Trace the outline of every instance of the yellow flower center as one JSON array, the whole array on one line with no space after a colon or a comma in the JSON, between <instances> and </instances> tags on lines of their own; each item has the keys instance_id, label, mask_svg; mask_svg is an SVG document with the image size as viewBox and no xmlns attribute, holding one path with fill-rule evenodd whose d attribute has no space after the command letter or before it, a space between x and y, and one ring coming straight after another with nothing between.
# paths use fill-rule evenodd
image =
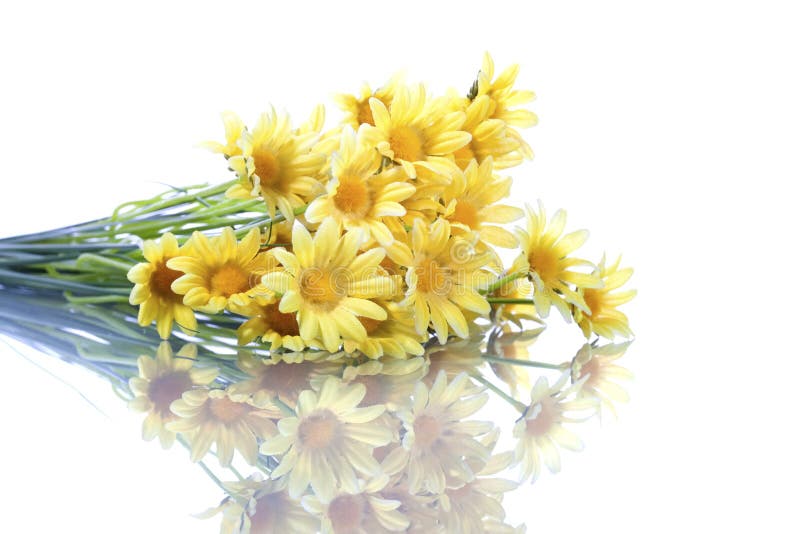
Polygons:
<instances>
[{"instance_id":1,"label":"yellow flower center","mask_svg":"<svg viewBox=\"0 0 800 534\"><path fill-rule=\"evenodd\" d=\"M174 293L171 288L172 282L184 274L183 272L171 269L166 266L166 259L156 265L150 279L150 287L152 292L159 297L166 300L176 302L181 302L183 297Z\"/></svg>"},{"instance_id":2,"label":"yellow flower center","mask_svg":"<svg viewBox=\"0 0 800 534\"><path fill-rule=\"evenodd\" d=\"M339 182L336 192L333 197L333 201L336 207L342 212L363 217L368 213L372 203L371 192L364 181L356 177L343 177Z\"/></svg>"},{"instance_id":3,"label":"yellow flower center","mask_svg":"<svg viewBox=\"0 0 800 534\"><path fill-rule=\"evenodd\" d=\"M551 249L547 248L532 250L529 255L528 260L531 271L535 271L545 284L552 288L558 284L560 271L559 263L559 259Z\"/></svg>"},{"instance_id":4,"label":"yellow flower center","mask_svg":"<svg viewBox=\"0 0 800 534\"><path fill-rule=\"evenodd\" d=\"M357 120L360 125L365 123L374 126L374 120L372 112L369 103L369 99L365 99L364 101L358 103L357 108Z\"/></svg>"},{"instance_id":5,"label":"yellow flower center","mask_svg":"<svg viewBox=\"0 0 800 534\"><path fill-rule=\"evenodd\" d=\"M423 261L419 266L415 267L415 273L417 276L417 290L424 293L448 294L450 287L450 272L448 268L440 266L438 262L429 259Z\"/></svg>"},{"instance_id":6,"label":"yellow flower center","mask_svg":"<svg viewBox=\"0 0 800 534\"><path fill-rule=\"evenodd\" d=\"M333 531L337 533L344 533L354 531L361 525L364 517L365 502L363 496L359 495L351 495L345 494L337 497L332 500L328 508L328 516L332 524Z\"/></svg>"},{"instance_id":7,"label":"yellow flower center","mask_svg":"<svg viewBox=\"0 0 800 534\"><path fill-rule=\"evenodd\" d=\"M480 219L478 213L478 208L472 203L466 200L458 200L454 212L450 217L450 220L454 222L463 224L471 229L477 229L480 223Z\"/></svg>"},{"instance_id":8,"label":"yellow flower center","mask_svg":"<svg viewBox=\"0 0 800 534\"><path fill-rule=\"evenodd\" d=\"M602 291L593 289L584 289L583 296L584 300L591 313L591 318L595 318L601 311L603 307L603 295Z\"/></svg>"},{"instance_id":9,"label":"yellow flower center","mask_svg":"<svg viewBox=\"0 0 800 534\"><path fill-rule=\"evenodd\" d=\"M551 398L547 397L529 409L534 415L526 418L526 433L533 437L541 437L547 434L552 428L556 422L556 408Z\"/></svg>"},{"instance_id":10,"label":"yellow flower center","mask_svg":"<svg viewBox=\"0 0 800 534\"><path fill-rule=\"evenodd\" d=\"M220 398L213 398L209 400L209 409L212 415L219 421L225 423L230 423L238 421L247 413L253 409L246 403L235 402L226 397Z\"/></svg>"},{"instance_id":11,"label":"yellow flower center","mask_svg":"<svg viewBox=\"0 0 800 534\"><path fill-rule=\"evenodd\" d=\"M187 371L172 371L157 377L150 381L147 395L154 406L154 411L161 414L162 417L171 416L170 406L172 402L180 398L182 394L190 389L193 384Z\"/></svg>"},{"instance_id":12,"label":"yellow flower center","mask_svg":"<svg viewBox=\"0 0 800 534\"><path fill-rule=\"evenodd\" d=\"M471 147L471 143L470 143L459 149L454 152L455 161L458 166L461 170L465 170L469 164L472 159L477 159L475 154Z\"/></svg>"},{"instance_id":13,"label":"yellow flower center","mask_svg":"<svg viewBox=\"0 0 800 534\"><path fill-rule=\"evenodd\" d=\"M276 156L271 150L263 147L255 148L252 154L255 168L254 173L259 177L261 186L273 186L280 180L280 166Z\"/></svg>"},{"instance_id":14,"label":"yellow flower center","mask_svg":"<svg viewBox=\"0 0 800 534\"><path fill-rule=\"evenodd\" d=\"M359 321L365 329L368 335L369 335L376 331L384 321L374 319L366 317L360 316L358 318Z\"/></svg>"},{"instance_id":15,"label":"yellow flower center","mask_svg":"<svg viewBox=\"0 0 800 534\"><path fill-rule=\"evenodd\" d=\"M312 449L322 449L328 447L332 442L338 438L340 427L340 423L337 417L329 410L323 409L303 419L298 428L298 435L300 443L305 447Z\"/></svg>"},{"instance_id":16,"label":"yellow flower center","mask_svg":"<svg viewBox=\"0 0 800 534\"><path fill-rule=\"evenodd\" d=\"M236 264L225 264L214 273L211 278L210 288L212 294L220 296L229 297L235 294L247 292L250 288L250 274Z\"/></svg>"},{"instance_id":17,"label":"yellow flower center","mask_svg":"<svg viewBox=\"0 0 800 534\"><path fill-rule=\"evenodd\" d=\"M422 448L429 448L440 438L442 430L439 420L432 416L426 415L421 415L414 420L415 443Z\"/></svg>"},{"instance_id":18,"label":"yellow flower center","mask_svg":"<svg viewBox=\"0 0 800 534\"><path fill-rule=\"evenodd\" d=\"M299 336L299 327L295 313L282 313L279 309L279 302L263 306L260 314L272 330L282 336Z\"/></svg>"},{"instance_id":19,"label":"yellow flower center","mask_svg":"<svg viewBox=\"0 0 800 534\"><path fill-rule=\"evenodd\" d=\"M389 138L389 143L394 153L394 160L416 161L425 160L425 153L423 149L424 144L424 140L420 131L410 126L399 126L392 129Z\"/></svg>"},{"instance_id":20,"label":"yellow flower center","mask_svg":"<svg viewBox=\"0 0 800 534\"><path fill-rule=\"evenodd\" d=\"M299 287L301 295L304 299L313 304L328 309L333 308L342 298L346 296L346 291L343 284L340 280L336 279L328 272L315 268L310 268L302 271L299 278Z\"/></svg>"}]
</instances>

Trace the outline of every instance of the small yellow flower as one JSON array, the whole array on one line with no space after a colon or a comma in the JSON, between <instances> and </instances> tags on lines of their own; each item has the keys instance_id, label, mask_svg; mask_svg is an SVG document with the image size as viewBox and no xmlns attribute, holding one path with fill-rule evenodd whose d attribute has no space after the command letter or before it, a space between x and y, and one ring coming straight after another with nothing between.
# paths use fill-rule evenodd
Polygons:
<instances>
[{"instance_id":1,"label":"small yellow flower","mask_svg":"<svg viewBox=\"0 0 800 534\"><path fill-rule=\"evenodd\" d=\"M248 306L252 297L261 293L257 283L267 268L267 256L260 252L261 239L259 230L254 228L238 244L232 227L223 228L221 235L210 239L199 232L195 232L191 238L192 254L171 259L168 263L169 268L185 273L172 283L171 288L177 294L184 295L183 303L206 313L218 313L231 304L241 307Z\"/></svg>"},{"instance_id":2,"label":"small yellow flower","mask_svg":"<svg viewBox=\"0 0 800 534\"><path fill-rule=\"evenodd\" d=\"M270 298L256 297L247 306L235 309L236 313L246 316L248 320L241 324L237 330L237 337L239 345L245 345L258 338L263 343L269 345L269 349L273 351L282 348L286 348L292 351L301 351L305 349L306 345L299 336L299 327L295 313L282 313L279 308L279 299L275 297Z\"/></svg>"},{"instance_id":3,"label":"small yellow flower","mask_svg":"<svg viewBox=\"0 0 800 534\"><path fill-rule=\"evenodd\" d=\"M548 224L543 206L540 200L538 213L527 205L527 230L518 230L518 236L523 252L515 261L511 271L516 272L528 269L534 285L533 298L537 312L542 319L548 316L551 305L555 306L569 322L571 315L569 305L573 305L585 311L589 311L583 298L578 291L582 288L597 288L603 284L597 275L578 272L572 269L579 266L594 266L590 261L568 257L587 240L588 232L584 229L561 236L566 222L566 213L562 210L558 210Z\"/></svg>"},{"instance_id":4,"label":"small yellow flower","mask_svg":"<svg viewBox=\"0 0 800 534\"><path fill-rule=\"evenodd\" d=\"M195 330L197 326L195 315L191 308L183 303L183 297L172 290L171 284L184 273L169 267L167 263L172 259L189 253L189 244L179 247L175 236L168 232L163 234L159 242L148 240L143 243L143 254L146 262L137 264L128 271L127 278L135 284L130 295L130 304L139 305L138 322L141 326L146 326L156 321L158 333L163 340L169 338L174 321L187 332Z\"/></svg>"},{"instance_id":5,"label":"small yellow flower","mask_svg":"<svg viewBox=\"0 0 800 534\"><path fill-rule=\"evenodd\" d=\"M375 98L388 108L391 106L395 91L402 81L401 75L395 75L383 86L373 91L368 84L364 83L358 96L347 94L339 94L334 97L337 104L346 114L343 123L350 125L355 131L359 128L361 124L375 125L369 102L370 98Z\"/></svg>"},{"instance_id":6,"label":"small yellow flower","mask_svg":"<svg viewBox=\"0 0 800 534\"><path fill-rule=\"evenodd\" d=\"M306 210L305 217L310 223L320 223L327 218L333 218L348 231L357 232L361 244L366 244L372 237L383 245L390 245L394 239L389 229L382 220L385 217L404 216L407 210L399 203L410 197L415 191L414 185L404 181L401 173L389 171L379 173L381 166L381 158L374 148L365 144L361 135L356 135L352 130L347 130L342 134L338 152L333 154L331 166L332 179L327 184L326 193L313 201Z\"/></svg>"},{"instance_id":7,"label":"small yellow flower","mask_svg":"<svg viewBox=\"0 0 800 534\"><path fill-rule=\"evenodd\" d=\"M514 89L513 86L519 71L519 65L515 64L508 67L495 78L495 68L493 60L487 51L484 55L482 66L478 76L478 86L477 97L487 94L491 104L491 118L499 119L512 126L523 127L529 127L537 124L538 118L533 112L515 107L534 100L536 96L533 91L525 91Z\"/></svg>"},{"instance_id":8,"label":"small yellow flower","mask_svg":"<svg viewBox=\"0 0 800 534\"><path fill-rule=\"evenodd\" d=\"M412 244L413 260L407 267L406 281L408 289L402 305L413 310L417 333L423 334L432 325L441 344L445 343L451 330L459 337L466 338L469 334L469 326L462 310L467 310L486 316L490 310L489 304L479 291L488 282L488 273L482 270L487 262L487 254L476 254L466 240L451 236L450 224L446 220L438 219L429 228L417 219L412 230Z\"/></svg>"},{"instance_id":9,"label":"small yellow flower","mask_svg":"<svg viewBox=\"0 0 800 534\"><path fill-rule=\"evenodd\" d=\"M455 161L461 169L465 169L471 160L475 159L480 163L491 157L494 161L494 169L505 169L521 164L524 158L521 150L521 141L512 133L512 129L502 120L489 118L493 108L492 101L488 95L481 95L470 101L466 101L465 108L466 120L461 129L471 134L471 142L454 152Z\"/></svg>"},{"instance_id":10,"label":"small yellow flower","mask_svg":"<svg viewBox=\"0 0 800 534\"><path fill-rule=\"evenodd\" d=\"M238 450L250 465L255 465L258 458L258 439L264 439L276 434L277 430L272 418L277 418L279 414L276 409L267 410L242 397L232 395L227 391L219 389L211 390L193 390L184 393L181 398L172 403L170 410L179 417L167 425L168 429L186 436L191 447L191 460L195 462L203 458L210 449L212 444L216 444L216 454L221 466L229 466L232 461L234 450Z\"/></svg>"},{"instance_id":11,"label":"small yellow flower","mask_svg":"<svg viewBox=\"0 0 800 534\"><path fill-rule=\"evenodd\" d=\"M283 313L297 313L301 340L310 345L320 340L327 351L337 352L344 338L362 342L367 336L366 329L357 317L381 321L387 318L387 312L368 298L390 297L395 292L395 283L391 277L380 275L378 266L386 253L380 249L374 249L358 254L359 236L349 232L341 236L336 220L326 219L320 226L313 238L305 227L296 224L292 236L293 252L277 249L272 252L286 270L267 273L262 280L267 288L281 295L279 310Z\"/></svg>"},{"instance_id":12,"label":"small yellow flower","mask_svg":"<svg viewBox=\"0 0 800 534\"><path fill-rule=\"evenodd\" d=\"M277 210L288 220L294 220L294 209L302 206L321 187L316 177L324 162L325 156L313 150L318 136L311 126L309 132L303 133L291 130L287 115L277 115L274 109L262 115L252 132L243 130L239 142L242 152L229 158L227 163L239 178L239 183L231 187L226 193L229 198L247 199L260 196L265 201L269 215L273 218Z\"/></svg>"},{"instance_id":13,"label":"small yellow flower","mask_svg":"<svg viewBox=\"0 0 800 534\"><path fill-rule=\"evenodd\" d=\"M197 359L197 346L190 344L185 346L174 355L169 343L164 341L158 347L155 359L142 355L138 360L139 376L129 379L129 385L135 397L129 403L129 407L133 410L147 413L142 429L143 439L150 441L157 436L163 448L169 448L175 440L175 433L164 426L177 418L170 410L171 403L180 398L183 393L197 386L206 386L215 380L218 374L218 368L194 368L193 364Z\"/></svg>"},{"instance_id":14,"label":"small yellow flower","mask_svg":"<svg viewBox=\"0 0 800 534\"><path fill-rule=\"evenodd\" d=\"M410 89L404 86L398 87L391 105L388 109L381 101L375 98L370 99L370 106L375 123L374 127L364 127L368 142L376 147L381 154L402 165L409 177L416 178L417 167L427 168L434 172L448 174L452 164L446 158L470 141L470 134L460 130L465 118L464 113L459 111L446 113L441 105L432 104L427 101L424 87L420 84Z\"/></svg>"},{"instance_id":15,"label":"small yellow flower","mask_svg":"<svg viewBox=\"0 0 800 534\"><path fill-rule=\"evenodd\" d=\"M393 302L375 302L386 311L388 317L384 320L377 320L360 316L359 320L365 329L367 336L363 341L344 339L344 350L350 354L358 350L370 358L376 359L386 355L396 358L406 358L410 356L419 356L425 352L420 342L427 341L427 336L422 336L415 330L413 318L408 310L402 308Z\"/></svg>"},{"instance_id":16,"label":"small yellow flower","mask_svg":"<svg viewBox=\"0 0 800 534\"><path fill-rule=\"evenodd\" d=\"M475 159L462 171L452 172L452 182L444 191L442 200L445 205L444 217L450 221L454 235L465 234L475 234L479 242L505 248L515 248L519 243L512 233L498 225L512 222L524 217L524 212L520 208L497 204L499 200L510 195L511 178L503 179L493 176L493 161L490 156L479 165Z\"/></svg>"},{"instance_id":17,"label":"small yellow flower","mask_svg":"<svg viewBox=\"0 0 800 534\"><path fill-rule=\"evenodd\" d=\"M380 466L372 456L373 448L388 444L392 438L391 430L373 421L385 412L385 407L381 405L358 407L367 391L362 384L344 385L337 378L331 377L326 380L318 393L310 390L302 391L298 398L296 416L282 418L278 424L279 435L267 439L261 446L261 453L269 455L280 455L280 463L271 473L273 480L287 475L289 496L298 499L310 485L316 495L323 499L330 499L336 494L337 488L350 493L358 493L356 470L363 475L372 476L379 474Z\"/></svg>"},{"instance_id":18,"label":"small yellow flower","mask_svg":"<svg viewBox=\"0 0 800 534\"><path fill-rule=\"evenodd\" d=\"M202 145L214 152L222 154L227 158L235 156L241 155L242 151L239 142L243 133L246 129L240 118L233 112L227 111L222 113L222 119L224 124L226 140L224 144L212 141L203 143Z\"/></svg>"},{"instance_id":19,"label":"small yellow flower","mask_svg":"<svg viewBox=\"0 0 800 534\"><path fill-rule=\"evenodd\" d=\"M580 327L586 337L589 338L592 332L612 341L617 334L630 338L633 334L629 326L627 316L616 308L632 300L636 294L636 290L631 290L615 292L630 279L633 273L633 268L619 269L620 258L607 268L604 255L593 273L601 279L603 283L602 287L592 288L581 288L578 292L583 299L589 312L573 307L573 312L576 322Z\"/></svg>"}]
</instances>

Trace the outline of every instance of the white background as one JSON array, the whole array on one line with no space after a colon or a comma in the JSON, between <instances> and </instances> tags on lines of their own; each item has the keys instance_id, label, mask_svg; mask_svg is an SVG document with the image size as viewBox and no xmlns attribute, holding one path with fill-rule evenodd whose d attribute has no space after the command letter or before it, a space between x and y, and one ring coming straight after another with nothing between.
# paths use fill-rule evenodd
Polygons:
<instances>
[{"instance_id":1,"label":"white background","mask_svg":"<svg viewBox=\"0 0 800 534\"><path fill-rule=\"evenodd\" d=\"M624 252L625 264L634 266L639 298L625 307L638 338L623 362L636 374L631 403L620 410L620 421L582 430L588 450L564 456L564 470L506 499L511 520L528 522L529 531L667 532L726 531L797 532L797 370L797 195L800 103L798 18L791 2L452 2L336 2L275 7L272 3L51 3L4 4L0 9L0 171L4 187L0 199L0 234L13 234L103 216L121 202L162 191L162 184L217 182L229 178L220 159L194 146L200 141L223 138L219 112L230 108L250 122L271 103L301 120L319 100L336 116L330 94L356 91L363 80L378 85L398 69L440 91L449 85L468 89L484 50L492 51L498 67L520 62L519 87L536 89L540 125L525 134L537 155L534 162L513 170L515 203L542 199L550 209L567 208L570 229L589 228L593 236L583 251L588 257ZM72 390L3 346L0 451L5 532L81 531L86 532L217 532L218 523L188 517L214 503L221 494L180 449L163 453L157 444L139 442L139 417L131 416L105 386L78 370L49 366L109 413L105 419Z\"/></svg>"}]
</instances>

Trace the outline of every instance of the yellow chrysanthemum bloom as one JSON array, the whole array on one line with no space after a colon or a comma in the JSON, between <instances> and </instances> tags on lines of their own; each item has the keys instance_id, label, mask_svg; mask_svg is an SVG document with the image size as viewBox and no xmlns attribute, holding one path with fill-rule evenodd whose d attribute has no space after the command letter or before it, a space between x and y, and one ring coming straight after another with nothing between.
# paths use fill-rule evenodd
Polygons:
<instances>
[{"instance_id":1,"label":"yellow chrysanthemum bloom","mask_svg":"<svg viewBox=\"0 0 800 534\"><path fill-rule=\"evenodd\" d=\"M452 173L452 182L444 191L442 200L445 205L444 217L450 221L453 234L475 234L480 242L504 248L515 248L518 244L516 237L510 232L498 225L512 222L524 217L524 210L511 206L496 204L500 199L510 196L511 178L502 179L493 175L493 161L490 156L479 165L476 160L472 161L463 172L457 171Z\"/></svg>"},{"instance_id":2,"label":"yellow chrysanthemum bloom","mask_svg":"<svg viewBox=\"0 0 800 534\"><path fill-rule=\"evenodd\" d=\"M470 134L460 130L465 118L464 112L457 111L448 113L439 105L433 105L427 102L424 86L420 85L411 88L399 87L389 109L375 97L369 100L375 124L374 128L366 125L365 130L368 142L376 147L381 154L402 165L409 177L416 178L416 167L424 167L441 174L446 174L450 169L446 157L467 144L471 138Z\"/></svg>"},{"instance_id":3,"label":"yellow chrysanthemum bloom","mask_svg":"<svg viewBox=\"0 0 800 534\"><path fill-rule=\"evenodd\" d=\"M469 334L469 328L462 309L485 315L489 314L490 306L485 298L478 291L488 283L488 273L482 270L487 261L487 254L476 254L466 240L451 236L450 224L446 220L438 219L429 228L417 219L412 229L412 243L413 261L407 265L406 281L408 288L402 305L413 310L416 330L423 335L432 324L440 343L445 343L451 330L459 337L466 338Z\"/></svg>"},{"instance_id":4,"label":"yellow chrysanthemum bloom","mask_svg":"<svg viewBox=\"0 0 800 534\"><path fill-rule=\"evenodd\" d=\"M390 480L386 475L374 477L367 481L359 481L359 491L355 493L341 492L331 499L324 499L316 495L307 495L302 498L302 504L305 509L322 519L320 534L367 534L391 532L407 532L410 520L400 511L401 501L384 498L382 491Z\"/></svg>"},{"instance_id":5,"label":"yellow chrysanthemum bloom","mask_svg":"<svg viewBox=\"0 0 800 534\"><path fill-rule=\"evenodd\" d=\"M191 447L191 461L196 462L203 458L215 443L217 457L221 466L229 466L232 461L234 450L238 450L250 465L255 465L258 459L258 440L267 438L277 434L277 429L272 419L281 416L277 409L265 409L242 396L232 395L227 391L219 389L209 389L186 391L180 398L172 403L171 411L179 417L167 425L168 429L185 435Z\"/></svg>"},{"instance_id":6,"label":"yellow chrysanthemum bloom","mask_svg":"<svg viewBox=\"0 0 800 534\"><path fill-rule=\"evenodd\" d=\"M195 330L197 326L195 315L191 308L183 303L183 297L170 288L172 283L184 273L166 265L173 258L189 254L190 247L188 243L180 247L174 235L168 232L163 234L159 242L152 240L146 240L143 245L143 255L146 261L131 268L127 274L128 280L135 284L130 295L129 302L133 305L139 305L138 322L141 326L146 326L156 321L158 333L163 340L169 338L174 321L185 331Z\"/></svg>"},{"instance_id":7,"label":"yellow chrysanthemum bloom","mask_svg":"<svg viewBox=\"0 0 800 534\"><path fill-rule=\"evenodd\" d=\"M294 210L304 205L321 187L316 177L325 160L325 155L312 151L318 136L316 132L296 133L290 128L289 118L285 115L278 116L273 108L269 113L262 114L253 131L243 131L239 142L243 153L228 158L229 167L239 176L239 181L226 192L227 197L246 199L259 196L263 198L270 216L274 216L277 210L288 220L294 220Z\"/></svg>"},{"instance_id":8,"label":"yellow chrysanthemum bloom","mask_svg":"<svg viewBox=\"0 0 800 534\"><path fill-rule=\"evenodd\" d=\"M431 388L420 382L415 386L413 406L408 409L401 409L396 414L403 422L405 429L402 446L391 451L385 460L388 465L407 465L406 471L410 493L417 494L429 492L438 495L443 493L446 487L459 485L474 479L474 474L469 462L474 461L485 463L491 452L475 438L491 431L494 425L487 421L469 421L465 419L478 411L488 400L488 395L475 387L466 374L460 374L448 384L446 373L441 370Z\"/></svg>"},{"instance_id":9,"label":"yellow chrysanthemum bloom","mask_svg":"<svg viewBox=\"0 0 800 534\"><path fill-rule=\"evenodd\" d=\"M482 66L477 79L478 85L476 98L486 94L491 102L491 118L499 119L511 126L524 127L530 127L539 123L536 114L528 110L515 108L532 101L536 98L535 92L513 89L519 70L519 65L515 64L508 67L495 78L495 67L493 59L487 51L483 58Z\"/></svg>"},{"instance_id":10,"label":"yellow chrysanthemum bloom","mask_svg":"<svg viewBox=\"0 0 800 534\"><path fill-rule=\"evenodd\" d=\"M588 239L587 230L579 230L562 236L566 221L566 214L562 209L556 212L548 225L544 208L540 200L538 213L527 205L527 230L518 229L517 235L523 251L512 266L512 272L528 269L534 285L533 298L537 313L543 318L548 317L551 305L555 306L567 321L571 320L570 304L589 312L583 298L578 291L585 288L597 288L603 284L598 275L583 273L573 270L574 267L583 266L594 267L590 261L568 257Z\"/></svg>"},{"instance_id":11,"label":"yellow chrysanthemum bloom","mask_svg":"<svg viewBox=\"0 0 800 534\"><path fill-rule=\"evenodd\" d=\"M636 294L636 290L616 291L629 280L633 273L633 268L619 269L621 257L616 260L613 264L607 267L604 255L594 272L603 282L602 287L594 288L581 288L578 292L582 297L590 314L578 308L573 308L574 319L588 339L592 332L612 341L617 334L626 337L631 337L633 333L629 326L627 316L616 308L632 300Z\"/></svg>"},{"instance_id":12,"label":"yellow chrysanthemum bloom","mask_svg":"<svg viewBox=\"0 0 800 534\"><path fill-rule=\"evenodd\" d=\"M391 106L394 95L396 89L402 81L402 76L396 74L383 86L373 91L367 82L363 84L358 96L347 94L338 94L333 97L337 105L346 113L342 123L350 125L355 131L359 128L361 124L375 125L369 102L370 98L375 98L384 104L387 108Z\"/></svg>"},{"instance_id":13,"label":"yellow chrysanthemum bloom","mask_svg":"<svg viewBox=\"0 0 800 534\"><path fill-rule=\"evenodd\" d=\"M363 342L368 334L358 317L382 321L387 318L387 311L368 299L390 297L395 291L395 281L390 277L379 274L379 265L386 253L380 249L374 249L358 254L359 236L349 231L342 236L335 220L327 218L320 226L313 238L306 228L300 225L294 227L292 240L293 252L275 248L273 253L286 270L267 273L262 280L265 287L282 295L278 309L283 313L297 313L301 339L309 345L320 340L327 351L337 352L344 338Z\"/></svg>"},{"instance_id":14,"label":"yellow chrysanthemum bloom","mask_svg":"<svg viewBox=\"0 0 800 534\"><path fill-rule=\"evenodd\" d=\"M571 366L571 377L573 382L584 382L578 393L578 397L596 398L600 403L600 408L606 410L616 417L615 402L621 403L628 402L629 396L625 389L616 382L621 381L629 381L633 379L633 373L627 369L616 364L615 361L624 355L632 341L618 344L608 344L597 347L587 344L582 347L573 360ZM602 410L598 413L602 418Z\"/></svg>"},{"instance_id":15,"label":"yellow chrysanthemum bloom","mask_svg":"<svg viewBox=\"0 0 800 534\"><path fill-rule=\"evenodd\" d=\"M492 111L492 101L488 95L481 95L470 101L465 99L466 103L465 110L466 119L461 129L471 134L471 142L454 152L455 161L461 169L465 169L471 160L475 159L480 163L489 157L493 158L495 169L505 169L521 164L523 160L523 155L520 151L520 141L513 135L509 134L510 129L504 121L490 118Z\"/></svg>"},{"instance_id":16,"label":"yellow chrysanthemum bloom","mask_svg":"<svg viewBox=\"0 0 800 534\"><path fill-rule=\"evenodd\" d=\"M318 393L310 390L301 391L297 401L296 416L283 418L278 423L279 435L267 439L260 447L261 454L280 455L280 463L271 473L272 478L289 477L288 490L291 497L298 499L310 485L316 495L324 499L329 499L335 495L337 488L350 493L358 493L356 470L363 475L372 476L379 474L380 466L372 455L373 448L385 445L391 441L392 433L390 429L373 421L385 412L385 407L381 405L358 407L366 392L362 384L345 385L337 378L331 377L326 380Z\"/></svg>"},{"instance_id":17,"label":"yellow chrysanthemum bloom","mask_svg":"<svg viewBox=\"0 0 800 534\"><path fill-rule=\"evenodd\" d=\"M405 215L406 209L399 203L410 197L415 191L414 185L404 181L402 173L388 171L381 173L381 157L374 148L365 143L361 134L357 134L350 129L342 133L338 151L332 156L331 169L332 179L328 182L326 193L311 202L305 213L306 220L312 223L320 223L327 218L333 218L348 231L356 232L362 245L373 238L383 245L390 245L394 239L382 218Z\"/></svg>"},{"instance_id":18,"label":"yellow chrysanthemum bloom","mask_svg":"<svg viewBox=\"0 0 800 534\"><path fill-rule=\"evenodd\" d=\"M567 370L553 386L549 385L546 377L540 377L531 390L531 403L513 428L513 436L518 439L515 451L515 460L521 463L521 482L530 478L532 483L536 481L541 471L542 456L545 464L552 473L560 471L560 456L556 445L575 451L581 451L584 445L577 436L562 425L566 422L580 422L592 416L597 405L596 399L590 398L577 399L573 397L582 386L582 380L565 388L566 383L570 375ZM576 413L591 411L588 415L577 416Z\"/></svg>"},{"instance_id":19,"label":"yellow chrysanthemum bloom","mask_svg":"<svg viewBox=\"0 0 800 534\"><path fill-rule=\"evenodd\" d=\"M239 345L245 345L258 338L263 343L269 345L269 349L273 351L282 348L286 348L292 351L301 351L305 349L306 345L299 336L299 327L295 313L282 313L279 309L279 297L269 298L255 297L246 307L235 307L235 313L246 316L248 320L241 324L237 330L237 337Z\"/></svg>"},{"instance_id":20,"label":"yellow chrysanthemum bloom","mask_svg":"<svg viewBox=\"0 0 800 534\"><path fill-rule=\"evenodd\" d=\"M259 277L263 275L267 267L267 255L260 252L261 238L259 229L254 228L238 244L232 228L226 227L220 235L211 239L199 232L195 232L191 238L192 254L171 259L168 263L169 268L185 273L174 281L171 286L172 290L183 297L183 303L205 313L218 313L231 304L241 307L248 306L252 297L263 292L258 286Z\"/></svg>"},{"instance_id":21,"label":"yellow chrysanthemum bloom","mask_svg":"<svg viewBox=\"0 0 800 534\"><path fill-rule=\"evenodd\" d=\"M192 344L184 345L175 356L169 344L165 341L158 346L155 359L142 355L137 361L140 376L129 379L129 386L135 397L127 405L134 411L147 413L142 429L143 440L149 441L158 437L163 448L169 448L175 441L175 432L168 430L165 425L177 418L170 410L171 403L180 398L183 393L197 386L206 386L214 381L219 373L217 368L194 368L193 364L197 359L197 346Z\"/></svg>"},{"instance_id":22,"label":"yellow chrysanthemum bloom","mask_svg":"<svg viewBox=\"0 0 800 534\"><path fill-rule=\"evenodd\" d=\"M386 311L387 316L385 320L379 320L362 317L358 318L366 331L367 337L360 341L348 339L344 339L344 350L349 353L359 351L371 358L376 359L386 355L396 358L406 358L410 355L417 356L421 355L425 352L420 342L426 341L427 336L422 336L415 330L413 318L408 311L391 302L379 301L375 302Z\"/></svg>"}]
</instances>

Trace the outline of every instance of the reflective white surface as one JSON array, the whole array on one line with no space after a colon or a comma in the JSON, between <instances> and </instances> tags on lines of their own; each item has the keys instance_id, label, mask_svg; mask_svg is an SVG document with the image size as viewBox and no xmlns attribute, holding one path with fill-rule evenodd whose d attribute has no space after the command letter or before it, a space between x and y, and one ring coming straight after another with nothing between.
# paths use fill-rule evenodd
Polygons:
<instances>
[{"instance_id":1,"label":"reflective white surface","mask_svg":"<svg viewBox=\"0 0 800 534\"><path fill-rule=\"evenodd\" d=\"M789 185L799 177L800 105L795 52L800 46L788 3L746 4L675 2L656 7L639 2L534 6L521 11L513 4L405 2L388 9L373 3L336 3L275 8L256 3L170 6L142 3L127 11L101 2L2 7L0 44L4 50L0 132L5 193L0 196L0 234L21 233L105 215L121 202L162 191L162 182L178 185L229 179L223 162L193 145L203 140L223 138L219 112L230 108L251 122L270 103L301 120L319 100L329 105L329 125L338 116L328 95L356 91L363 79L378 85L398 68L440 90L448 86L468 88L484 50L491 51L498 66L521 63L519 86L536 89L539 126L525 132L537 160L507 173L515 178L513 202L542 200L551 212L562 206L569 212L568 228L589 228L593 235L583 251L589 257L622 252L640 296L625 308L638 338L622 362L637 375L630 404L620 408L620 421L581 427L587 450L563 456L563 471L505 498L511 522L527 521L530 532L556 529L631 532L742 528L746 531L789 532L796 529L793 483L800 474L794 448L798 350L795 335L797 217ZM49 366L109 414L106 420L74 392L0 344L5 379L0 394L4 424L0 452L6 506L15 512L5 519L5 531L44 531L58 527L92 533L108 532L217 532L218 520L199 521L188 516L215 504L221 494L179 448L164 454L157 444L139 441L140 418L127 410L102 381L62 365ZM572 353L574 336L562 343Z\"/></svg>"}]
</instances>

